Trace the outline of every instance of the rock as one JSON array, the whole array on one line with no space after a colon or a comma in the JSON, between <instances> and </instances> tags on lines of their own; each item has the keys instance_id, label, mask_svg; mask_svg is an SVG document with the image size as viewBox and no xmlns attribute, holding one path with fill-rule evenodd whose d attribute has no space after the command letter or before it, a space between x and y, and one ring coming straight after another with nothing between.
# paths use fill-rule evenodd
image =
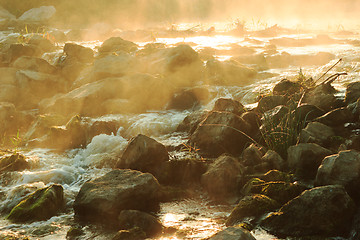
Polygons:
<instances>
[{"instance_id":1,"label":"rock","mask_svg":"<svg viewBox=\"0 0 360 240\"><path fill-rule=\"evenodd\" d=\"M199 57L197 52L188 45L184 44L180 44L174 48L170 49L167 55L167 60L166 69L170 72L174 72L181 68L185 66L190 65L195 62L199 61Z\"/></svg>"},{"instance_id":2,"label":"rock","mask_svg":"<svg viewBox=\"0 0 360 240\"><path fill-rule=\"evenodd\" d=\"M335 136L335 134L334 130L330 127L326 125L319 122L310 122L306 127L306 128L301 130L300 137L299 136L301 144L302 143L314 143L318 144L322 146L326 146L331 138L331 137Z\"/></svg>"},{"instance_id":3,"label":"rock","mask_svg":"<svg viewBox=\"0 0 360 240\"><path fill-rule=\"evenodd\" d=\"M241 161L244 166L254 166L261 163L263 161L261 161L263 154L259 148L253 143L243 151L242 157L242 161Z\"/></svg>"},{"instance_id":4,"label":"rock","mask_svg":"<svg viewBox=\"0 0 360 240\"><path fill-rule=\"evenodd\" d=\"M86 133L87 143L90 143L93 137L94 137L101 134L112 135L116 135L119 125L116 121L95 121L88 128Z\"/></svg>"},{"instance_id":5,"label":"rock","mask_svg":"<svg viewBox=\"0 0 360 240\"><path fill-rule=\"evenodd\" d=\"M282 121L288 117L290 113L290 109L288 107L281 105L279 105L272 109L265 112L264 113L262 119L261 117L261 121L264 123L262 124L270 124L276 126Z\"/></svg>"},{"instance_id":6,"label":"rock","mask_svg":"<svg viewBox=\"0 0 360 240\"><path fill-rule=\"evenodd\" d=\"M255 240L255 239L248 230L243 229L245 228L239 227L229 227L224 230L217 233L208 239L211 240Z\"/></svg>"},{"instance_id":7,"label":"rock","mask_svg":"<svg viewBox=\"0 0 360 240\"><path fill-rule=\"evenodd\" d=\"M358 187L360 183L360 152L353 150L348 150L346 151L342 151L337 154L326 157L323 161L317 172L315 183L316 186L331 185L343 185L351 197L355 199L360 199L360 195L358 191Z\"/></svg>"},{"instance_id":8,"label":"rock","mask_svg":"<svg viewBox=\"0 0 360 240\"><path fill-rule=\"evenodd\" d=\"M73 83L80 75L82 73L86 71L87 67L89 67L88 63L81 62L76 58L75 57L61 56L56 63L56 67L60 70L61 75L69 84L69 85ZM76 87L78 86L74 86L74 88Z\"/></svg>"},{"instance_id":9,"label":"rock","mask_svg":"<svg viewBox=\"0 0 360 240\"><path fill-rule=\"evenodd\" d=\"M12 20L16 19L16 17L8 11L1 6L0 9L0 19L5 19Z\"/></svg>"},{"instance_id":10,"label":"rock","mask_svg":"<svg viewBox=\"0 0 360 240\"><path fill-rule=\"evenodd\" d=\"M207 171L203 175L201 179L202 186L206 189L210 196L216 199L225 200L228 198L234 197L237 193L236 189L237 190L244 171L242 167L237 159L233 157L225 155L223 155L218 158L209 167Z\"/></svg>"},{"instance_id":11,"label":"rock","mask_svg":"<svg viewBox=\"0 0 360 240\"><path fill-rule=\"evenodd\" d=\"M149 172L155 174L158 172L161 164L169 160L169 156L167 151L164 145L160 143L153 139L141 134L139 134L134 138L130 141L123 154L119 160L116 165L117 168L138 170L144 172Z\"/></svg>"},{"instance_id":12,"label":"rock","mask_svg":"<svg viewBox=\"0 0 360 240\"><path fill-rule=\"evenodd\" d=\"M66 235L66 239L69 240L74 240L78 239L81 236L85 234L84 230L80 227L71 227L68 231Z\"/></svg>"},{"instance_id":13,"label":"rock","mask_svg":"<svg viewBox=\"0 0 360 240\"><path fill-rule=\"evenodd\" d=\"M31 23L45 22L47 21L55 14L56 10L54 6L42 6L40 7L31 9L22 14L18 19L19 20L24 22Z\"/></svg>"},{"instance_id":14,"label":"rock","mask_svg":"<svg viewBox=\"0 0 360 240\"><path fill-rule=\"evenodd\" d=\"M305 104L301 104L301 105L297 107L295 111L296 117L296 119L299 119L299 121L311 121L316 118L321 116L326 113L325 112L317 107L313 105Z\"/></svg>"},{"instance_id":15,"label":"rock","mask_svg":"<svg viewBox=\"0 0 360 240\"><path fill-rule=\"evenodd\" d=\"M79 114L83 116L99 116L107 114L101 104L105 100L121 96L124 84L124 80L117 78L108 78L92 83L84 85L69 92L65 94L57 95L51 98L45 100L40 103L40 109L42 109L42 112L50 113L54 113L62 115L69 116Z\"/></svg>"},{"instance_id":16,"label":"rock","mask_svg":"<svg viewBox=\"0 0 360 240\"><path fill-rule=\"evenodd\" d=\"M146 237L150 238L158 235L161 234L163 227L159 220L155 217L147 213L135 210L124 210L122 211L121 211L118 217L118 222L120 229L124 230L128 230L133 228L136 227L140 228L142 231L146 233Z\"/></svg>"},{"instance_id":17,"label":"rock","mask_svg":"<svg viewBox=\"0 0 360 240\"><path fill-rule=\"evenodd\" d=\"M11 63L13 62L20 57L24 56L35 57L40 57L40 56L42 52L40 48L38 46L26 44L25 45L18 43L14 44L11 44L8 50L6 51L5 56L5 60L7 63Z\"/></svg>"},{"instance_id":18,"label":"rock","mask_svg":"<svg viewBox=\"0 0 360 240\"><path fill-rule=\"evenodd\" d=\"M85 63L92 63L94 60L94 53L92 49L90 48L84 47L80 45L72 43L66 43L64 47L64 53L65 53L67 57L74 58L75 58L79 61Z\"/></svg>"},{"instance_id":19,"label":"rock","mask_svg":"<svg viewBox=\"0 0 360 240\"><path fill-rule=\"evenodd\" d=\"M213 111L221 111L230 112L240 116L246 111L245 107L238 101L237 100L224 98L221 98L217 99L214 106Z\"/></svg>"},{"instance_id":20,"label":"rock","mask_svg":"<svg viewBox=\"0 0 360 240\"><path fill-rule=\"evenodd\" d=\"M0 102L7 102L13 104L17 104L19 96L19 92L17 87L13 85L7 84L3 84L5 85L0 85L1 90L0 93Z\"/></svg>"},{"instance_id":21,"label":"rock","mask_svg":"<svg viewBox=\"0 0 360 240\"><path fill-rule=\"evenodd\" d=\"M278 181L290 183L291 182L293 182L294 178L295 177L291 174L283 172L276 170L270 170L262 176L260 178L266 182L278 182Z\"/></svg>"},{"instance_id":22,"label":"rock","mask_svg":"<svg viewBox=\"0 0 360 240\"><path fill-rule=\"evenodd\" d=\"M18 119L19 115L15 108L14 104L5 102L0 102L0 120L1 124L0 131L1 136L6 136L3 134L9 134L16 133L16 132L19 128L18 123Z\"/></svg>"},{"instance_id":23,"label":"rock","mask_svg":"<svg viewBox=\"0 0 360 240\"><path fill-rule=\"evenodd\" d=\"M209 60L206 64L206 69L208 77L208 80L211 85L231 85L242 86L248 84L256 77L257 73L255 70L239 63L234 60L226 61L222 62L217 60Z\"/></svg>"},{"instance_id":24,"label":"rock","mask_svg":"<svg viewBox=\"0 0 360 240\"><path fill-rule=\"evenodd\" d=\"M332 153L331 151L316 144L312 143L301 143L297 145L288 148L288 160L289 168L294 171L295 175L301 178L309 180L316 177L317 170L321 163L324 157L331 155Z\"/></svg>"},{"instance_id":25,"label":"rock","mask_svg":"<svg viewBox=\"0 0 360 240\"><path fill-rule=\"evenodd\" d=\"M44 73L49 74L56 74L57 70L57 68L50 64L45 60L41 58L23 56L19 58L12 64L13 67L18 69L27 70Z\"/></svg>"},{"instance_id":26,"label":"rock","mask_svg":"<svg viewBox=\"0 0 360 240\"><path fill-rule=\"evenodd\" d=\"M237 205L232 211L230 215L226 221L226 226L232 226L242 222L244 219L252 217L253 218L258 218L266 213L270 212L280 207L280 205L274 200L264 195L254 194L256 195L247 196L240 200L240 201Z\"/></svg>"},{"instance_id":27,"label":"rock","mask_svg":"<svg viewBox=\"0 0 360 240\"><path fill-rule=\"evenodd\" d=\"M360 96L360 82L354 82L352 83L351 83L347 86L345 96L345 102L348 104L352 103L357 101L357 100Z\"/></svg>"},{"instance_id":28,"label":"rock","mask_svg":"<svg viewBox=\"0 0 360 240\"><path fill-rule=\"evenodd\" d=\"M263 228L264 228L271 233L283 238L284 237L292 236L296 237L313 236L333 237L338 236L347 236L355 210L355 205L353 201L342 186L332 185L331 186L319 187L308 190L286 204L277 212L271 214L264 219L261 224Z\"/></svg>"},{"instance_id":29,"label":"rock","mask_svg":"<svg viewBox=\"0 0 360 240\"><path fill-rule=\"evenodd\" d=\"M261 112L263 113L272 109L280 105L285 105L287 100L284 96L279 96L275 95L273 96L267 96L263 97L259 100L257 109Z\"/></svg>"},{"instance_id":30,"label":"rock","mask_svg":"<svg viewBox=\"0 0 360 240\"><path fill-rule=\"evenodd\" d=\"M161 184L170 185L178 185L184 187L192 186L196 184L200 183L201 177L207 170L207 163L203 161L197 159L193 159L189 158L189 159L172 160L164 162L161 166L161 170L158 171L156 177Z\"/></svg>"},{"instance_id":31,"label":"rock","mask_svg":"<svg viewBox=\"0 0 360 240\"><path fill-rule=\"evenodd\" d=\"M37 221L46 220L57 214L57 213L63 209L65 203L64 201L63 186L54 184L48 187L40 189L28 196L16 206L13 208L7 218L8 219L14 222L18 222Z\"/></svg>"},{"instance_id":32,"label":"rock","mask_svg":"<svg viewBox=\"0 0 360 240\"><path fill-rule=\"evenodd\" d=\"M250 126L250 136L255 136L259 133L260 119L259 114L255 111L247 111L241 115L241 119L242 117Z\"/></svg>"},{"instance_id":33,"label":"rock","mask_svg":"<svg viewBox=\"0 0 360 240\"><path fill-rule=\"evenodd\" d=\"M159 209L159 200L158 198L160 186L156 179L150 173L143 173L133 170L114 170L101 177L87 182L81 187L80 191L76 197L74 204L75 215L81 219L92 222L103 222L110 225L117 225L117 218L122 210L128 210L128 209L144 211L151 211Z\"/></svg>"},{"instance_id":34,"label":"rock","mask_svg":"<svg viewBox=\"0 0 360 240\"><path fill-rule=\"evenodd\" d=\"M209 113L205 120L202 122L191 136L190 143L195 145L199 150L202 155L207 156L217 157L224 153L229 153L235 155L240 155L245 146L251 141L248 136L250 129L250 125L240 117L232 113L226 112L216 112L214 111Z\"/></svg>"},{"instance_id":35,"label":"rock","mask_svg":"<svg viewBox=\"0 0 360 240\"><path fill-rule=\"evenodd\" d=\"M326 114L315 119L314 121L317 121L329 126L337 126L342 125L346 123L352 122L354 117L353 116L352 112L349 109L345 108L338 108L326 113Z\"/></svg>"},{"instance_id":36,"label":"rock","mask_svg":"<svg viewBox=\"0 0 360 240\"><path fill-rule=\"evenodd\" d=\"M270 165L271 166L276 169L281 170L285 168L286 164L285 160L276 152L272 150L268 150L262 158L261 157L261 162L268 162Z\"/></svg>"},{"instance_id":37,"label":"rock","mask_svg":"<svg viewBox=\"0 0 360 240\"><path fill-rule=\"evenodd\" d=\"M1 76L0 81L0 85L15 85L16 83L16 75L17 69L15 68L4 67L0 67L0 72Z\"/></svg>"},{"instance_id":38,"label":"rock","mask_svg":"<svg viewBox=\"0 0 360 240\"><path fill-rule=\"evenodd\" d=\"M112 240L145 240L146 238L146 233L141 230L140 228L136 227L129 230L122 230L118 231L114 237L113 236Z\"/></svg>"},{"instance_id":39,"label":"rock","mask_svg":"<svg viewBox=\"0 0 360 240\"><path fill-rule=\"evenodd\" d=\"M199 124L201 122L206 118L208 113L204 111L194 111L184 118L184 119L178 126L176 131L181 132L187 132L190 134L191 134L195 131Z\"/></svg>"},{"instance_id":40,"label":"rock","mask_svg":"<svg viewBox=\"0 0 360 240\"><path fill-rule=\"evenodd\" d=\"M298 82L294 82L286 79L282 79L281 81L277 83L273 89L273 95L292 95L296 93L300 93L302 87L301 86Z\"/></svg>"},{"instance_id":41,"label":"rock","mask_svg":"<svg viewBox=\"0 0 360 240\"><path fill-rule=\"evenodd\" d=\"M183 110L189 109L193 109L198 108L202 101L208 100L209 96L209 92L206 88L202 88L198 87L196 88L184 89L179 92L175 93L168 104L166 108L168 109Z\"/></svg>"},{"instance_id":42,"label":"rock","mask_svg":"<svg viewBox=\"0 0 360 240\"><path fill-rule=\"evenodd\" d=\"M308 104L313 105L324 111L329 111L333 109L337 102L337 100L334 94L337 91L329 84L320 84L313 89L309 91L304 95L303 102Z\"/></svg>"},{"instance_id":43,"label":"rock","mask_svg":"<svg viewBox=\"0 0 360 240\"><path fill-rule=\"evenodd\" d=\"M22 171L30 168L30 164L29 163L26 159L25 156L18 153L14 154L13 155L0 158L0 173L10 171Z\"/></svg>"},{"instance_id":44,"label":"rock","mask_svg":"<svg viewBox=\"0 0 360 240\"><path fill-rule=\"evenodd\" d=\"M35 34L29 39L28 44L31 45L39 47L39 50L40 48L42 52L52 52L56 50L56 48L54 44L44 35L46 34Z\"/></svg>"},{"instance_id":45,"label":"rock","mask_svg":"<svg viewBox=\"0 0 360 240\"><path fill-rule=\"evenodd\" d=\"M100 46L99 51L100 54L107 54L115 52L124 52L128 53L136 51L138 47L137 46L135 43L125 40L120 37L112 37L102 42L104 43Z\"/></svg>"}]
</instances>

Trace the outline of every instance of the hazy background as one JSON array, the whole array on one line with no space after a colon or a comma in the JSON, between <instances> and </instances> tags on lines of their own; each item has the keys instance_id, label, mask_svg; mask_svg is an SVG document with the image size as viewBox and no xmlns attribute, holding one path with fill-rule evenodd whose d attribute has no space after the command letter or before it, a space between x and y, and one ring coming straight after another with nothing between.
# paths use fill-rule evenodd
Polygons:
<instances>
[{"instance_id":1,"label":"hazy background","mask_svg":"<svg viewBox=\"0 0 360 240\"><path fill-rule=\"evenodd\" d=\"M61 25L84 26L100 22L106 22L118 27L129 27L162 22L163 23L177 23L183 21L191 22L200 21L208 22L215 21L232 21L237 19L246 21L276 23L288 25L294 25L298 24L309 25L318 25L325 26L331 24L336 24L349 26L356 25L359 19L360 1L356 0L0 0L1 5L17 16L19 16L28 9L44 5L54 5L57 9L57 13L54 19L54 23Z\"/></svg>"}]
</instances>

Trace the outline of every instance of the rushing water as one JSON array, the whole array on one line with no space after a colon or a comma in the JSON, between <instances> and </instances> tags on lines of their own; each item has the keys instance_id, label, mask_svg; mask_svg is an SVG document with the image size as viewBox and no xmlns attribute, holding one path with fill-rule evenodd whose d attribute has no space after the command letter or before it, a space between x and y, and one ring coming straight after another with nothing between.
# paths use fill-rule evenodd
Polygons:
<instances>
[{"instance_id":1,"label":"rushing water","mask_svg":"<svg viewBox=\"0 0 360 240\"><path fill-rule=\"evenodd\" d=\"M74 223L72 209L72 204L76 195L83 183L90 179L98 177L106 173L110 170L107 166L119 156L127 144L130 137L141 133L154 138L167 145L179 145L187 140L187 136L179 133L173 133L178 125L190 111L170 111L154 111L140 114L110 115L101 117L101 119L115 120L128 123L126 128L120 128L116 135L99 135L93 138L90 144L84 149L76 149L60 154L47 149L40 149L22 150L21 152L27 156L32 166L30 170L2 175L0 179L0 213L8 212L22 198L37 189L42 188L52 183L61 184L64 188L68 211L45 221L23 224L13 224L6 220L3 213L0 222L0 233L10 236L30 236L30 239L65 239L66 233ZM203 109L211 109L216 99L221 97L234 98L249 106L254 103L259 93L266 92L272 88L276 82L285 77L292 79L298 74L300 67L305 76L312 76L315 80L339 59L344 59L330 74L336 72L347 72L348 76L339 78L333 85L342 93L347 83L359 80L358 74L360 70L359 60L360 47L355 47L349 44L345 40L357 39L358 35L353 35L336 39L345 41L334 44L297 47L277 47L279 52L285 51L291 54L313 55L319 52L326 52L335 54L336 58L325 65L318 66L293 66L285 68L270 69L262 72L265 77L267 73L275 74L275 76L258 79L252 84L240 87L236 86L210 86L209 89L212 94L213 98ZM195 197L162 204L158 217L166 227L174 227L179 230L174 234L160 238L162 239L200 239L208 237L224 228L224 223L233 206L213 204L204 193L198 192ZM197 51L210 47L222 53L215 56L218 60L226 60L232 57L229 50L235 45L252 48L257 52L262 52L273 38L249 37L251 38L229 36L220 34L212 36L194 36L167 38L156 38L157 42L164 43L169 47L174 46L179 43L188 43ZM108 233L98 232L92 227L86 227L84 238L95 239L108 239ZM276 238L258 229L252 232L257 239L267 240ZM315 34L308 33L282 36L276 38L285 37L295 39L313 38ZM97 41L81 43L94 49L102 43ZM139 46L143 46L148 42L138 42ZM47 59L52 58L48 54Z\"/></svg>"}]
</instances>

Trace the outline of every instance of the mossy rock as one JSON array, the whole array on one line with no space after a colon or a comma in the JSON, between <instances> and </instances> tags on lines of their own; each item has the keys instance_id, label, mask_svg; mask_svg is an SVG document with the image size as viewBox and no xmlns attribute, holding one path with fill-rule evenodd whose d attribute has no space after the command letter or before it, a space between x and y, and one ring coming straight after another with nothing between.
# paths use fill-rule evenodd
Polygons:
<instances>
[{"instance_id":1,"label":"mossy rock","mask_svg":"<svg viewBox=\"0 0 360 240\"><path fill-rule=\"evenodd\" d=\"M279 182L270 182L263 184L260 185L261 189L260 194L266 195L267 196L273 199L282 204L284 204L294 198L298 196L304 191L307 189L304 186L296 184L278 181Z\"/></svg>"},{"instance_id":2,"label":"mossy rock","mask_svg":"<svg viewBox=\"0 0 360 240\"><path fill-rule=\"evenodd\" d=\"M280 170L270 170L262 176L259 178L267 182L275 182L279 181L288 182L293 182L294 180L294 175L292 174L287 173L279 171Z\"/></svg>"},{"instance_id":3,"label":"mossy rock","mask_svg":"<svg viewBox=\"0 0 360 240\"><path fill-rule=\"evenodd\" d=\"M26 169L30 168L30 165L23 154L16 153L9 156L7 156L0 159L0 172L15 171L22 171Z\"/></svg>"},{"instance_id":4,"label":"mossy rock","mask_svg":"<svg viewBox=\"0 0 360 240\"><path fill-rule=\"evenodd\" d=\"M146 233L143 231L138 227L134 227L134 228L127 230L122 230L118 231L114 237L113 236L112 240L139 240L146 239Z\"/></svg>"},{"instance_id":5,"label":"mossy rock","mask_svg":"<svg viewBox=\"0 0 360 240\"><path fill-rule=\"evenodd\" d=\"M68 231L66 237L66 239L70 239L69 240L73 239L77 239L81 236L85 234L84 229L83 231L81 227L74 226L76 227L71 227Z\"/></svg>"},{"instance_id":6,"label":"mossy rock","mask_svg":"<svg viewBox=\"0 0 360 240\"><path fill-rule=\"evenodd\" d=\"M252 178L244 185L241 191L241 194L244 196L246 196L253 193L260 193L262 188L261 185L267 183L259 178Z\"/></svg>"},{"instance_id":7,"label":"mossy rock","mask_svg":"<svg viewBox=\"0 0 360 240\"><path fill-rule=\"evenodd\" d=\"M264 214L274 210L280 207L279 203L272 199L264 195L256 194L255 195L244 197L232 211L226 222L226 226L231 226L242 221L246 218L248 217L252 217L257 218Z\"/></svg>"},{"instance_id":8,"label":"mossy rock","mask_svg":"<svg viewBox=\"0 0 360 240\"><path fill-rule=\"evenodd\" d=\"M20 222L35 221L46 220L57 214L64 206L64 201L63 186L54 184L48 187L40 189L28 196L12 209L10 213L6 218L14 222Z\"/></svg>"}]
</instances>

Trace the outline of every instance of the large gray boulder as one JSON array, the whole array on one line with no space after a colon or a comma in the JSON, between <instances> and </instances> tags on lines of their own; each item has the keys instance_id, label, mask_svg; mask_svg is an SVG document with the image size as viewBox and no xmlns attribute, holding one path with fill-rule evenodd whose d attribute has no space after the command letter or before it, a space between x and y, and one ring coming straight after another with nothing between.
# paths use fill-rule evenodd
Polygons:
<instances>
[{"instance_id":1,"label":"large gray boulder","mask_svg":"<svg viewBox=\"0 0 360 240\"><path fill-rule=\"evenodd\" d=\"M300 142L303 143L315 143L320 145L323 146L329 143L331 137L335 136L335 134L334 130L330 127L326 125L319 122L310 122L306 127L306 128L301 130L300 137Z\"/></svg>"},{"instance_id":2,"label":"large gray boulder","mask_svg":"<svg viewBox=\"0 0 360 240\"><path fill-rule=\"evenodd\" d=\"M226 98L221 98L217 99L214 106L213 111L221 111L230 112L240 116L246 111L245 107L238 101L234 99Z\"/></svg>"},{"instance_id":3,"label":"large gray boulder","mask_svg":"<svg viewBox=\"0 0 360 240\"><path fill-rule=\"evenodd\" d=\"M143 173L133 170L114 170L101 177L87 182L81 187L80 191L76 197L74 204L75 216L82 220L93 222L104 222L112 225L116 225L118 220L117 219L121 211L130 209L143 211L147 212L157 210L159 209L159 192L160 186L157 180L150 173Z\"/></svg>"},{"instance_id":4,"label":"large gray boulder","mask_svg":"<svg viewBox=\"0 0 360 240\"><path fill-rule=\"evenodd\" d=\"M130 142L125 149L123 154L119 160L116 165L117 168L138 170L144 172L149 172L156 175L158 171L161 164L169 160L169 156L167 151L164 145L151 138L141 134L140 134L133 138Z\"/></svg>"},{"instance_id":5,"label":"large gray boulder","mask_svg":"<svg viewBox=\"0 0 360 240\"><path fill-rule=\"evenodd\" d=\"M27 56L23 56L19 58L11 65L15 68L24 70L28 70L49 74L56 74L57 68L54 66L50 64L45 60L41 58L31 57Z\"/></svg>"},{"instance_id":6,"label":"large gray boulder","mask_svg":"<svg viewBox=\"0 0 360 240\"><path fill-rule=\"evenodd\" d=\"M283 238L290 236L298 237L311 236L333 237L338 236L346 236L350 228L353 217L355 213L355 204L342 186L336 185L329 185L331 186L319 187L304 191L301 195L290 201L286 204L278 211L269 215L262 221L261 225L271 233Z\"/></svg>"},{"instance_id":7,"label":"large gray boulder","mask_svg":"<svg viewBox=\"0 0 360 240\"><path fill-rule=\"evenodd\" d=\"M295 145L288 148L288 163L290 170L294 171L295 175L301 178L309 180L314 179L316 176L317 170L321 163L324 157L331 155L332 153L331 151L318 145L314 143L301 143L296 145Z\"/></svg>"},{"instance_id":8,"label":"large gray boulder","mask_svg":"<svg viewBox=\"0 0 360 240\"><path fill-rule=\"evenodd\" d=\"M42 6L40 7L31 9L22 14L18 19L19 20L25 22L33 23L33 22L37 23L40 22L44 22L50 19L56 12L56 10L54 6Z\"/></svg>"},{"instance_id":9,"label":"large gray boulder","mask_svg":"<svg viewBox=\"0 0 360 240\"><path fill-rule=\"evenodd\" d=\"M238 115L228 112L220 112L214 111L209 113L205 120L201 123L192 135L190 139L191 144L194 144L199 150L201 154L206 156L217 157L224 153L229 153L235 155L240 155L246 145L247 144L252 141L248 136L250 129L250 125L240 117Z\"/></svg>"},{"instance_id":10,"label":"large gray boulder","mask_svg":"<svg viewBox=\"0 0 360 240\"><path fill-rule=\"evenodd\" d=\"M344 186L350 196L354 197L359 200L360 194L358 188L360 184L360 152L353 150L348 150L346 151L342 151L337 154L326 157L323 161L317 172L315 183L315 185L319 186L328 185L336 185L336 184Z\"/></svg>"},{"instance_id":11,"label":"large gray boulder","mask_svg":"<svg viewBox=\"0 0 360 240\"><path fill-rule=\"evenodd\" d=\"M223 200L230 197L234 197L237 193L237 190L244 171L244 169L236 158L226 155L222 155L212 163L205 174L203 174L201 179L202 185L213 198Z\"/></svg>"}]
</instances>

